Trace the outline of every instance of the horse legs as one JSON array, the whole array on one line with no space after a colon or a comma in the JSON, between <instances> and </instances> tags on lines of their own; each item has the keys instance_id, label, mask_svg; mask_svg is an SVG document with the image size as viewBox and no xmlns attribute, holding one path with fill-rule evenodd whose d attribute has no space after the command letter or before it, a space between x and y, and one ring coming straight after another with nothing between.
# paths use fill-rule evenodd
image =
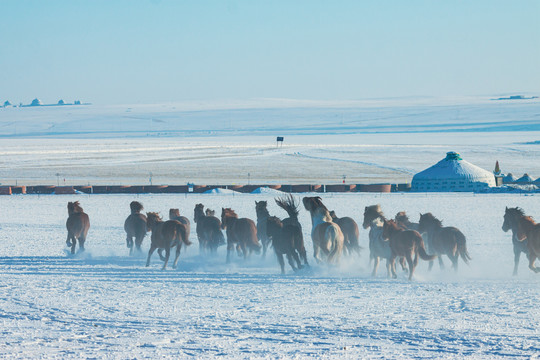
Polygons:
<instances>
[{"instance_id":1,"label":"horse legs","mask_svg":"<svg viewBox=\"0 0 540 360\"><path fill-rule=\"evenodd\" d=\"M159 248L158 250L158 254L161 260L161 261L165 261L165 256L163 254L163 250L165 249Z\"/></svg>"},{"instance_id":2,"label":"horse legs","mask_svg":"<svg viewBox=\"0 0 540 360\"><path fill-rule=\"evenodd\" d=\"M379 257L377 256L375 256L373 257L374 261L374 265L372 273L372 277L375 277L377 273L377 269L379 265Z\"/></svg>"},{"instance_id":3,"label":"horse legs","mask_svg":"<svg viewBox=\"0 0 540 360\"><path fill-rule=\"evenodd\" d=\"M304 265L309 266L308 262L307 257L306 251L304 247L303 247L299 250L300 256L303 260L304 261Z\"/></svg>"},{"instance_id":4,"label":"horse legs","mask_svg":"<svg viewBox=\"0 0 540 360\"><path fill-rule=\"evenodd\" d=\"M405 265L406 264L406 260L405 257L400 257L399 264L400 262L401 267L404 272L408 272L408 270Z\"/></svg>"},{"instance_id":5,"label":"horse legs","mask_svg":"<svg viewBox=\"0 0 540 360\"><path fill-rule=\"evenodd\" d=\"M170 245L165 248L165 258L164 263L162 269L163 270L165 270L170 256Z\"/></svg>"},{"instance_id":6,"label":"horse legs","mask_svg":"<svg viewBox=\"0 0 540 360\"><path fill-rule=\"evenodd\" d=\"M390 259L386 259L387 275L387 277L393 277L393 276L395 273L395 261L393 265Z\"/></svg>"},{"instance_id":7,"label":"horse legs","mask_svg":"<svg viewBox=\"0 0 540 360\"><path fill-rule=\"evenodd\" d=\"M460 254L456 253L455 254L451 256L449 254L449 257L452 263L452 267L457 273L458 269L458 261L459 255Z\"/></svg>"},{"instance_id":8,"label":"horse legs","mask_svg":"<svg viewBox=\"0 0 540 360\"><path fill-rule=\"evenodd\" d=\"M146 266L147 268L150 264L150 260L151 256L156 249L157 248L152 245L151 246L149 250L147 259Z\"/></svg>"},{"instance_id":9,"label":"horse legs","mask_svg":"<svg viewBox=\"0 0 540 360\"><path fill-rule=\"evenodd\" d=\"M432 260L430 260L429 263L428 271L431 271L433 267L434 263L434 261Z\"/></svg>"},{"instance_id":10,"label":"horse legs","mask_svg":"<svg viewBox=\"0 0 540 360\"><path fill-rule=\"evenodd\" d=\"M514 269L513 274L515 277L518 273L518 268L520 257L521 251L514 246Z\"/></svg>"},{"instance_id":11,"label":"horse legs","mask_svg":"<svg viewBox=\"0 0 540 360\"><path fill-rule=\"evenodd\" d=\"M78 240L79 240L79 251L81 252L85 251L84 244L85 244L85 240L86 240L84 235L81 235Z\"/></svg>"},{"instance_id":12,"label":"horse legs","mask_svg":"<svg viewBox=\"0 0 540 360\"><path fill-rule=\"evenodd\" d=\"M66 241L66 245L69 247L73 246L72 245L72 242L70 241L72 238L71 234L68 232Z\"/></svg>"},{"instance_id":13,"label":"horse legs","mask_svg":"<svg viewBox=\"0 0 540 360\"><path fill-rule=\"evenodd\" d=\"M261 242L263 246L263 249L262 258L265 259L267 250L269 245L269 239L267 238L263 238L265 239L261 239Z\"/></svg>"},{"instance_id":14,"label":"horse legs","mask_svg":"<svg viewBox=\"0 0 540 360\"><path fill-rule=\"evenodd\" d=\"M277 250L275 252L280 266L281 268L281 274L285 274L284 265L285 267L283 256L284 255L280 253L279 254Z\"/></svg>"},{"instance_id":15,"label":"horse legs","mask_svg":"<svg viewBox=\"0 0 540 360\"><path fill-rule=\"evenodd\" d=\"M294 248L291 251L292 258L296 261L297 265L297 269L301 269L303 267L300 260L299 256ZM294 269L294 266L293 267Z\"/></svg>"},{"instance_id":16,"label":"horse legs","mask_svg":"<svg viewBox=\"0 0 540 360\"><path fill-rule=\"evenodd\" d=\"M406 255L406 259L409 267L409 276L408 280L410 281L412 278L415 268L415 263L412 258L412 254L411 253L407 253Z\"/></svg>"},{"instance_id":17,"label":"horse legs","mask_svg":"<svg viewBox=\"0 0 540 360\"><path fill-rule=\"evenodd\" d=\"M396 279L397 278L396 269L396 257L392 257L391 259L387 259L387 265L388 263L390 264L390 268L392 276L392 278Z\"/></svg>"},{"instance_id":18,"label":"horse legs","mask_svg":"<svg viewBox=\"0 0 540 360\"><path fill-rule=\"evenodd\" d=\"M144 238L144 234L135 237L135 246L137 251L141 251L141 246ZM133 247L133 242L132 244L132 249Z\"/></svg>"},{"instance_id":19,"label":"horse legs","mask_svg":"<svg viewBox=\"0 0 540 360\"><path fill-rule=\"evenodd\" d=\"M314 243L313 245L314 249L314 258L316 259L317 263L319 263L321 262L320 255L319 256L321 248L318 246L319 245Z\"/></svg>"},{"instance_id":20,"label":"horse legs","mask_svg":"<svg viewBox=\"0 0 540 360\"><path fill-rule=\"evenodd\" d=\"M532 251L530 251L528 256L529 258L529 268L536 273L538 273L540 272L540 268L535 267L535 264L534 264L537 257L535 253Z\"/></svg>"},{"instance_id":21,"label":"horse legs","mask_svg":"<svg viewBox=\"0 0 540 360\"><path fill-rule=\"evenodd\" d=\"M177 244L176 254L175 259L173 265L173 269L176 269L177 267L178 262L180 254L181 246L181 244Z\"/></svg>"},{"instance_id":22,"label":"horse legs","mask_svg":"<svg viewBox=\"0 0 540 360\"><path fill-rule=\"evenodd\" d=\"M227 240L227 253L226 262L227 264L230 263L231 252L235 251L234 250L234 245L231 241Z\"/></svg>"},{"instance_id":23,"label":"horse legs","mask_svg":"<svg viewBox=\"0 0 540 360\"><path fill-rule=\"evenodd\" d=\"M292 268L294 272L298 270L295 266L293 259L293 257L290 252L286 254L286 255L288 262Z\"/></svg>"},{"instance_id":24,"label":"horse legs","mask_svg":"<svg viewBox=\"0 0 540 360\"><path fill-rule=\"evenodd\" d=\"M75 237L73 236L71 240L71 254L75 254L76 244L77 242Z\"/></svg>"},{"instance_id":25,"label":"horse legs","mask_svg":"<svg viewBox=\"0 0 540 360\"><path fill-rule=\"evenodd\" d=\"M445 269L444 263L442 259L442 256L440 255L438 255L438 258L440 269L443 270Z\"/></svg>"}]
</instances>

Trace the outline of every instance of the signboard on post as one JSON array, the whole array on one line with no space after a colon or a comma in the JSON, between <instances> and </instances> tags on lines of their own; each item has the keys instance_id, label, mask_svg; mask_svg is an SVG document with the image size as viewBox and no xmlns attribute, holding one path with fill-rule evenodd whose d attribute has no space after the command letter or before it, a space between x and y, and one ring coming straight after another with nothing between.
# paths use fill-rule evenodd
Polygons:
<instances>
[{"instance_id":1,"label":"signboard on post","mask_svg":"<svg viewBox=\"0 0 540 360\"><path fill-rule=\"evenodd\" d=\"M278 136L276 140L277 142L277 147L281 145L282 146L284 139L284 137L282 137Z\"/></svg>"}]
</instances>

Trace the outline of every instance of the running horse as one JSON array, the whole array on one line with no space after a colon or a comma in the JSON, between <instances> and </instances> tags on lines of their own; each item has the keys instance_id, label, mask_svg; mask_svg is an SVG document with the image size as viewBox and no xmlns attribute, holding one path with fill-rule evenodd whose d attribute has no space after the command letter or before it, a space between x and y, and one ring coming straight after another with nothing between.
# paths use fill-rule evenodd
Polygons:
<instances>
[{"instance_id":1,"label":"running horse","mask_svg":"<svg viewBox=\"0 0 540 360\"><path fill-rule=\"evenodd\" d=\"M411 280L415 269L418 263L418 258L428 261L435 260L436 256L427 254L422 237L417 231L404 229L397 224L393 219L388 221L384 221L382 235L384 239L388 239L390 247L392 253L390 263L393 278L397 278L395 261L398 256L406 259L409 271L409 280Z\"/></svg>"},{"instance_id":2,"label":"running horse","mask_svg":"<svg viewBox=\"0 0 540 360\"><path fill-rule=\"evenodd\" d=\"M146 215L142 214L143 206L140 202L132 201L130 205L131 214L126 218L124 225L124 229L126 233L126 244L129 249L129 255L133 255L134 245L139 252L141 249L141 245L147 231L147 219ZM132 239L135 238L135 241Z\"/></svg>"},{"instance_id":3,"label":"running horse","mask_svg":"<svg viewBox=\"0 0 540 360\"><path fill-rule=\"evenodd\" d=\"M446 254L452 262L452 266L456 272L458 268L458 259L460 256L467 265L471 259L468 253L466 243L466 238L460 230L454 227L443 227L442 222L430 213L420 214L420 217L418 230L420 233L427 232L427 238L428 248L431 254L438 256L440 268L445 268L441 256ZM431 270L433 266L433 261L430 261L429 270Z\"/></svg>"},{"instance_id":4,"label":"running horse","mask_svg":"<svg viewBox=\"0 0 540 360\"><path fill-rule=\"evenodd\" d=\"M171 220L163 221L160 215L154 212L147 212L147 223L148 229L152 232L151 237L151 244L148 255L146 264L147 268L150 264L150 260L153 253L158 248L158 253L161 259L164 263L162 269L165 270L169 260L171 248L176 247L176 256L172 267L176 269L182 244L191 245L191 243L187 237L187 230L185 225L176 220ZM159 250L165 249L165 256L163 256Z\"/></svg>"},{"instance_id":5,"label":"running horse","mask_svg":"<svg viewBox=\"0 0 540 360\"><path fill-rule=\"evenodd\" d=\"M383 225L386 220L379 204L365 207L363 223L363 229L369 229L369 241L370 259L374 259L374 266L371 276L376 276L379 263L381 258L386 260L387 274L389 278L392 273L392 253L389 241L383 237Z\"/></svg>"},{"instance_id":6,"label":"running horse","mask_svg":"<svg viewBox=\"0 0 540 360\"><path fill-rule=\"evenodd\" d=\"M319 262L323 260L322 256L320 255L321 251L325 256L325 262L338 264L343 251L344 241L344 235L339 225L333 222L330 213L322 201L320 197L304 197L302 201L306 210L310 212L312 223L312 230L311 234L313 243L314 255L315 259Z\"/></svg>"},{"instance_id":7,"label":"running horse","mask_svg":"<svg viewBox=\"0 0 540 360\"><path fill-rule=\"evenodd\" d=\"M73 202L68 202L67 208L68 210L68 218L66 222L66 227L68 232L66 242L67 246L71 247L71 253L74 254L76 246L77 240L79 241L79 251L84 251L84 245L90 225L89 218L87 214L83 210L78 201Z\"/></svg>"},{"instance_id":8,"label":"running horse","mask_svg":"<svg viewBox=\"0 0 540 360\"><path fill-rule=\"evenodd\" d=\"M216 253L219 246L225 244L224 236L221 230L221 222L218 218L214 216L215 211L207 209L205 212L203 204L196 204L194 211L194 220L196 224L196 231L199 243L199 249L201 254L207 251L211 253Z\"/></svg>"},{"instance_id":9,"label":"running horse","mask_svg":"<svg viewBox=\"0 0 540 360\"><path fill-rule=\"evenodd\" d=\"M263 248L263 253L262 255L265 259L266 252L268 247L270 243L270 240L268 236L266 227L267 225L267 221L270 216L267 207L267 201L255 201L255 205L257 220L257 235L259 240L262 244Z\"/></svg>"},{"instance_id":10,"label":"running horse","mask_svg":"<svg viewBox=\"0 0 540 360\"><path fill-rule=\"evenodd\" d=\"M338 218L334 210L330 211L333 222L337 223L341 229L343 233L344 237L344 250L347 250L349 256L355 252L359 256L361 248L359 245L359 229L357 224L355 220L350 217L344 217Z\"/></svg>"},{"instance_id":11,"label":"running horse","mask_svg":"<svg viewBox=\"0 0 540 360\"><path fill-rule=\"evenodd\" d=\"M236 250L240 256L243 254L245 260L252 251L260 254L261 246L257 237L257 228L253 220L246 218L238 218L238 215L230 208L222 208L221 221L221 227L226 230L227 238L227 255L226 262L230 264L231 258L230 260L231 253L234 249L234 245L236 244Z\"/></svg>"},{"instance_id":12,"label":"running horse","mask_svg":"<svg viewBox=\"0 0 540 360\"><path fill-rule=\"evenodd\" d=\"M518 208L506 208L504 218L504 222L502 228L505 232L512 228L515 259L514 275L517 275L517 268L519 261L519 256L522 251L523 253L523 246L527 246L528 257L529 261L529 268L536 273L540 273L540 268L535 266L535 260L540 257L540 224L535 223L531 217L525 215L522 209Z\"/></svg>"},{"instance_id":13,"label":"running horse","mask_svg":"<svg viewBox=\"0 0 540 360\"><path fill-rule=\"evenodd\" d=\"M291 194L284 197L275 199L276 204L281 208L286 211L289 217L282 220L285 232L288 228L291 233L294 233L294 246L295 250L303 261L304 265L309 267L304 241L302 227L298 219L299 211L299 204Z\"/></svg>"},{"instance_id":14,"label":"running horse","mask_svg":"<svg viewBox=\"0 0 540 360\"><path fill-rule=\"evenodd\" d=\"M175 208L171 208L169 211L169 219L172 220L176 220L185 225L186 227L187 235L188 240L190 236L190 231L191 227L189 219L186 217L181 215L179 209Z\"/></svg>"}]
</instances>

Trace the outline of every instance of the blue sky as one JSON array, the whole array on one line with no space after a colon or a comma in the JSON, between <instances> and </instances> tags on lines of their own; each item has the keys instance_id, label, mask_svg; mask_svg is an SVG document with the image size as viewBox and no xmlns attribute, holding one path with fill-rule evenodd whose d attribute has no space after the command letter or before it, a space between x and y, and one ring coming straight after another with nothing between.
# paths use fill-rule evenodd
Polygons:
<instances>
[{"instance_id":1,"label":"blue sky","mask_svg":"<svg viewBox=\"0 0 540 360\"><path fill-rule=\"evenodd\" d=\"M155 103L176 101L275 98L326 100L353 100L385 97L486 95L514 93L540 93L540 1L482 1L393 1L389 0L357 1L209 1L0 1L0 99L26 103L36 96L46 102L80 99L98 104Z\"/></svg>"}]
</instances>

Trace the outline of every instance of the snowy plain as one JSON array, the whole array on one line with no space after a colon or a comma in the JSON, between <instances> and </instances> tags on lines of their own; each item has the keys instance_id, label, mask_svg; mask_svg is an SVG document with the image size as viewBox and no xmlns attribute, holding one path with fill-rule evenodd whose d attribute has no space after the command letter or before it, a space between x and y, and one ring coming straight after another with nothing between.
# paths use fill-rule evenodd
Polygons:
<instances>
[{"instance_id":1,"label":"snowy plain","mask_svg":"<svg viewBox=\"0 0 540 360\"><path fill-rule=\"evenodd\" d=\"M226 265L224 247L215 258L200 257L194 231L190 237L195 244L182 251L179 269L162 271L155 255L149 268L145 267L145 254L129 258L123 228L131 200L140 200L148 211L166 212L173 206L192 220L194 204L201 203L219 212L221 207L232 207L241 216L255 218L255 201L268 200L271 215L286 216L273 202L275 195L264 191L260 194L116 195L17 195L0 197L0 358L267 358L475 358L539 358L540 348L540 275L530 272L522 255L518 276L512 277L513 261L511 235L501 230L505 206L519 206L538 220L540 216L539 194L322 194L324 203L340 216L350 216L361 224L364 207L379 203L388 218L405 209L413 221L428 211L465 234L472 259L470 267L461 263L457 274L449 269L429 271L422 260L411 283L402 272L397 280L387 279L383 265L372 279L367 247L368 231L360 228L361 257L345 258L338 268L316 264L311 255L310 218L303 208L300 213L311 269L281 275L274 254ZM540 177L540 101L497 102L463 99L446 103L421 100L325 104L271 102L210 107L206 104L24 108L0 108L0 184L56 184L60 177L67 185L102 184L147 184L151 172L154 184L246 184L248 172L252 183L339 183L344 175L349 183L409 182L413 174L438 162L448 150L460 152L464 159L491 171L497 159L503 171ZM71 257L65 248L67 201L79 200L92 221L85 253ZM275 148L275 136L285 135L284 148ZM142 246L148 250L149 235Z\"/></svg>"}]
</instances>

